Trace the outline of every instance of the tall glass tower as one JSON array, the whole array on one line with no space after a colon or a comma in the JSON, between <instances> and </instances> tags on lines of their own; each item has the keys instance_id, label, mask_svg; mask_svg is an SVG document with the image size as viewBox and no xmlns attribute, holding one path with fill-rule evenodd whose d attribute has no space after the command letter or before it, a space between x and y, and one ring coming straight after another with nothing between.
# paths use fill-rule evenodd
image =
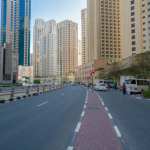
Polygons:
<instances>
[{"instance_id":1,"label":"tall glass tower","mask_svg":"<svg viewBox=\"0 0 150 150\"><path fill-rule=\"evenodd\" d=\"M1 16L2 14L1 19L1 45L4 46L4 43L8 42L7 43L12 45L12 49L14 52L19 54L19 65L26 66L30 66L30 29L31 11L31 0L1 0Z\"/></svg>"}]
</instances>

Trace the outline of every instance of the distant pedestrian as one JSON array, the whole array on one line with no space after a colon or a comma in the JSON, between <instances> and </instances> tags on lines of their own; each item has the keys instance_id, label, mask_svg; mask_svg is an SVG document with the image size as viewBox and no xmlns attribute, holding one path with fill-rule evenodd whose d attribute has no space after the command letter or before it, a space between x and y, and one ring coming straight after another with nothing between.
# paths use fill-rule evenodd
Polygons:
<instances>
[{"instance_id":1,"label":"distant pedestrian","mask_svg":"<svg viewBox=\"0 0 150 150\"><path fill-rule=\"evenodd\" d=\"M117 88L117 83L115 83L115 91Z\"/></svg>"},{"instance_id":2,"label":"distant pedestrian","mask_svg":"<svg viewBox=\"0 0 150 150\"><path fill-rule=\"evenodd\" d=\"M115 86L113 82L112 85L113 91Z\"/></svg>"},{"instance_id":3,"label":"distant pedestrian","mask_svg":"<svg viewBox=\"0 0 150 150\"><path fill-rule=\"evenodd\" d=\"M108 90L108 92L110 88L110 84L107 85Z\"/></svg>"},{"instance_id":4,"label":"distant pedestrian","mask_svg":"<svg viewBox=\"0 0 150 150\"><path fill-rule=\"evenodd\" d=\"M130 86L128 82L126 86L127 92L127 94L130 94Z\"/></svg>"},{"instance_id":5,"label":"distant pedestrian","mask_svg":"<svg viewBox=\"0 0 150 150\"><path fill-rule=\"evenodd\" d=\"M123 95L125 95L125 92L126 86L124 82L123 87Z\"/></svg>"}]
</instances>

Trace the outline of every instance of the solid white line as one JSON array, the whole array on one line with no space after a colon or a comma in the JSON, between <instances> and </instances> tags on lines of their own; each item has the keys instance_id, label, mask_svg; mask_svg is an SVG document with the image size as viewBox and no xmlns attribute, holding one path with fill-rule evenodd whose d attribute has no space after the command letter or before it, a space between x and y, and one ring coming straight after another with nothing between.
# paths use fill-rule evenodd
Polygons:
<instances>
[{"instance_id":1,"label":"solid white line","mask_svg":"<svg viewBox=\"0 0 150 150\"><path fill-rule=\"evenodd\" d=\"M85 111L83 111L81 115L83 117L85 113Z\"/></svg>"},{"instance_id":2,"label":"solid white line","mask_svg":"<svg viewBox=\"0 0 150 150\"><path fill-rule=\"evenodd\" d=\"M69 146L67 150L73 150L73 147Z\"/></svg>"},{"instance_id":3,"label":"solid white line","mask_svg":"<svg viewBox=\"0 0 150 150\"><path fill-rule=\"evenodd\" d=\"M86 106L85 104L83 108L86 108Z\"/></svg>"},{"instance_id":4,"label":"solid white line","mask_svg":"<svg viewBox=\"0 0 150 150\"><path fill-rule=\"evenodd\" d=\"M79 128L80 129L81 124L80 121L77 125L76 130L75 128L75 132L79 132Z\"/></svg>"},{"instance_id":5,"label":"solid white line","mask_svg":"<svg viewBox=\"0 0 150 150\"><path fill-rule=\"evenodd\" d=\"M108 111L107 107L105 107L106 111Z\"/></svg>"},{"instance_id":6,"label":"solid white line","mask_svg":"<svg viewBox=\"0 0 150 150\"><path fill-rule=\"evenodd\" d=\"M38 106L38 107L47 103L48 103L48 101L39 105Z\"/></svg>"},{"instance_id":7,"label":"solid white line","mask_svg":"<svg viewBox=\"0 0 150 150\"><path fill-rule=\"evenodd\" d=\"M119 138L120 136L121 138L121 134L117 126L114 126L116 132Z\"/></svg>"},{"instance_id":8,"label":"solid white line","mask_svg":"<svg viewBox=\"0 0 150 150\"><path fill-rule=\"evenodd\" d=\"M109 118L112 119L113 119L110 113L108 113Z\"/></svg>"}]
</instances>

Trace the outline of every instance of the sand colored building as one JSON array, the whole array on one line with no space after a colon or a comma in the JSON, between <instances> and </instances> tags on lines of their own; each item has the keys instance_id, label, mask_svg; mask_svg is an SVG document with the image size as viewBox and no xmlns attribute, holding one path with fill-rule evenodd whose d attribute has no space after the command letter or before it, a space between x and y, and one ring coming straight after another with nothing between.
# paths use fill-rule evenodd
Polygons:
<instances>
[{"instance_id":1,"label":"sand colored building","mask_svg":"<svg viewBox=\"0 0 150 150\"><path fill-rule=\"evenodd\" d=\"M81 40L78 40L78 66L82 65L82 51L81 44Z\"/></svg>"},{"instance_id":2,"label":"sand colored building","mask_svg":"<svg viewBox=\"0 0 150 150\"><path fill-rule=\"evenodd\" d=\"M122 0L122 4L121 8L122 12L122 42L123 58L126 58L132 55L141 53L150 50L150 0Z\"/></svg>"},{"instance_id":3,"label":"sand colored building","mask_svg":"<svg viewBox=\"0 0 150 150\"><path fill-rule=\"evenodd\" d=\"M94 60L92 61L87 63L80 66L76 67L75 72L75 81L78 82L83 82L81 83L85 82L88 83L92 83L92 77L90 75L90 71L93 71L91 70L95 71L99 70L106 69L107 65L107 62L109 61L105 60ZM94 75L94 84L96 84L97 80Z\"/></svg>"},{"instance_id":4,"label":"sand colored building","mask_svg":"<svg viewBox=\"0 0 150 150\"><path fill-rule=\"evenodd\" d=\"M88 19L87 17L88 26L88 30L87 28L88 34L88 61L96 60L101 59L108 59L108 62L112 62L121 60L122 58L122 41L121 36L122 38L121 29L121 24L122 26L121 19L121 1L119 0L87 0L87 13Z\"/></svg>"},{"instance_id":5,"label":"sand colored building","mask_svg":"<svg viewBox=\"0 0 150 150\"><path fill-rule=\"evenodd\" d=\"M65 20L57 24L57 57L58 71L58 75L62 75L67 76L69 75L69 71L71 70L75 70L75 67L78 66L78 24L70 20Z\"/></svg>"},{"instance_id":6,"label":"sand colored building","mask_svg":"<svg viewBox=\"0 0 150 150\"><path fill-rule=\"evenodd\" d=\"M88 58L87 45L87 8L83 9L81 11L81 34L82 48L82 64L84 64L88 62Z\"/></svg>"}]
</instances>

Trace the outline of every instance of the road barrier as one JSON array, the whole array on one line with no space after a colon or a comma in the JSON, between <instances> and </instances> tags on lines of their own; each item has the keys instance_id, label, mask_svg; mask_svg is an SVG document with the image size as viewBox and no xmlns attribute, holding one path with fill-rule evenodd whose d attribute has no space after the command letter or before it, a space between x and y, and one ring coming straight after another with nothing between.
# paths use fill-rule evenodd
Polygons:
<instances>
[{"instance_id":1,"label":"road barrier","mask_svg":"<svg viewBox=\"0 0 150 150\"><path fill-rule=\"evenodd\" d=\"M55 85L51 84L52 85L45 85L41 86L37 85L38 86L32 86L32 89L29 85L27 88L28 89L21 88L23 89L17 90L16 91L14 87L12 87L11 91L6 91L4 92L0 91L0 103L2 103L6 101L10 101L14 99L19 99L27 97L30 97L31 95L36 96L40 94L41 94L52 91L58 89L63 88L64 86L64 84L59 84ZM10 98L9 96L10 94Z\"/></svg>"}]
</instances>

